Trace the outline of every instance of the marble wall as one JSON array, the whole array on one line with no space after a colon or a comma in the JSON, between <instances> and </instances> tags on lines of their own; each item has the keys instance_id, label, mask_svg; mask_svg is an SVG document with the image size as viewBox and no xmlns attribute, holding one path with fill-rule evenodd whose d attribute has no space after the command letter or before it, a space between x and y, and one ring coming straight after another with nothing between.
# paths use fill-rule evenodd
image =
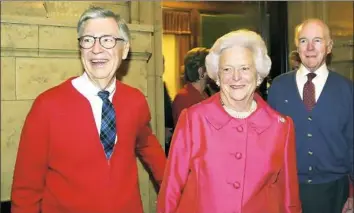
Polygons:
<instances>
[{"instance_id":1,"label":"marble wall","mask_svg":"<svg viewBox=\"0 0 354 213\"><path fill-rule=\"evenodd\" d=\"M43 1L29 2L1 2L1 128L1 201L10 200L10 194L13 171L21 129L26 116L35 98L42 92L62 82L70 77L80 75L82 71L77 41L76 26L79 17L83 11L91 5L102 6L120 14L128 23L132 36L131 49L128 60L124 64L118 75L122 81L139 89L145 94L151 109L152 119L152 128L162 143L164 138L163 109L163 103L155 97L162 97L163 91L162 83L161 16L153 14L161 14L161 7L159 2L130 2L126 1L116 2L47 2ZM148 175L139 162L139 178L143 203L146 212L155 212L155 205L156 195Z\"/></svg>"}]
</instances>

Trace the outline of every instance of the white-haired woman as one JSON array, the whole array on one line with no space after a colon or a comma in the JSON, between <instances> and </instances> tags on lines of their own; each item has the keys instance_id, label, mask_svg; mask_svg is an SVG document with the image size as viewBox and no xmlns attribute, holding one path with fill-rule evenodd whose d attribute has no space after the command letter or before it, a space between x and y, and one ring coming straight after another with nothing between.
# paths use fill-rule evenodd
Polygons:
<instances>
[{"instance_id":1,"label":"white-haired woman","mask_svg":"<svg viewBox=\"0 0 354 213\"><path fill-rule=\"evenodd\" d=\"M272 109L260 96L255 93L256 88L268 74L271 66L271 62L264 41L257 33L247 30L239 30L228 33L217 40L206 58L206 66L208 75L220 85L220 91L208 99L185 110L181 114L174 133L170 153L158 199L158 213L290 213L300 213L301 209L298 193L298 188L293 121L288 117L284 117Z\"/></svg>"}]
</instances>

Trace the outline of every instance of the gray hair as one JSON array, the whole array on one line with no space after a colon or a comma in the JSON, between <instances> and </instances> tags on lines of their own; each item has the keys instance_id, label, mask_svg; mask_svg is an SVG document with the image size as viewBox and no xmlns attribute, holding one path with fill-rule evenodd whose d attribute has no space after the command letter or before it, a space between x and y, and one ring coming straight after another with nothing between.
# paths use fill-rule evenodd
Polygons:
<instances>
[{"instance_id":1,"label":"gray hair","mask_svg":"<svg viewBox=\"0 0 354 213\"><path fill-rule=\"evenodd\" d=\"M128 27L125 21L119 16L121 15L116 14L109 10L103 8L97 7L92 7L84 11L84 12L81 16L78 23L77 27L77 31L79 38L82 34L82 31L86 21L91 20L89 19L106 18L112 18L116 20L119 29L122 34L123 39L127 42L129 43L130 41L130 32Z\"/></svg>"},{"instance_id":2,"label":"gray hair","mask_svg":"<svg viewBox=\"0 0 354 213\"><path fill-rule=\"evenodd\" d=\"M207 72L209 77L218 83L219 59L221 54L223 50L236 46L247 48L253 53L254 62L257 73L257 85L260 85L264 79L269 74L271 67L271 60L267 52L267 48L263 39L255 32L249 30L241 29L242 30L233 31L224 35L218 39L214 44L210 50L210 52L206 58L206 66Z\"/></svg>"}]
</instances>

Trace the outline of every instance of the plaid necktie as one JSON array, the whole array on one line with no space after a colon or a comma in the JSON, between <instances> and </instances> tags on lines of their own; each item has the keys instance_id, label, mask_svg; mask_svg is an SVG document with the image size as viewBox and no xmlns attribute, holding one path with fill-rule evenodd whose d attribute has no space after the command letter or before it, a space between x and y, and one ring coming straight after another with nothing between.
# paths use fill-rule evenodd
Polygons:
<instances>
[{"instance_id":1,"label":"plaid necktie","mask_svg":"<svg viewBox=\"0 0 354 213\"><path fill-rule=\"evenodd\" d=\"M309 111L311 111L315 105L316 101L315 96L315 87L312 81L316 76L316 74L314 73L308 73L307 75L308 79L304 86L303 91L303 101L306 107Z\"/></svg>"},{"instance_id":2,"label":"plaid necktie","mask_svg":"<svg viewBox=\"0 0 354 213\"><path fill-rule=\"evenodd\" d=\"M116 126L115 111L113 105L108 98L110 93L107 91L100 91L99 93L98 91L98 96L102 99L103 103L102 110L100 135L100 139L104 149L107 159L110 159L113 149L115 143L116 135Z\"/></svg>"}]
</instances>

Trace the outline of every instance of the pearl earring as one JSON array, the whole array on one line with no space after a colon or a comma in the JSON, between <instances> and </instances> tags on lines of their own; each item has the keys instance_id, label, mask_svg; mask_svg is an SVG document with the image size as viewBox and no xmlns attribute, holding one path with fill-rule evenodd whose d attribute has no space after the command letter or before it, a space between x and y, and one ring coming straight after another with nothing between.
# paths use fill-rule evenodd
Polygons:
<instances>
[{"instance_id":1,"label":"pearl earring","mask_svg":"<svg viewBox=\"0 0 354 213\"><path fill-rule=\"evenodd\" d=\"M217 86L220 86L220 84L219 80L215 80L217 81L215 82Z\"/></svg>"}]
</instances>

